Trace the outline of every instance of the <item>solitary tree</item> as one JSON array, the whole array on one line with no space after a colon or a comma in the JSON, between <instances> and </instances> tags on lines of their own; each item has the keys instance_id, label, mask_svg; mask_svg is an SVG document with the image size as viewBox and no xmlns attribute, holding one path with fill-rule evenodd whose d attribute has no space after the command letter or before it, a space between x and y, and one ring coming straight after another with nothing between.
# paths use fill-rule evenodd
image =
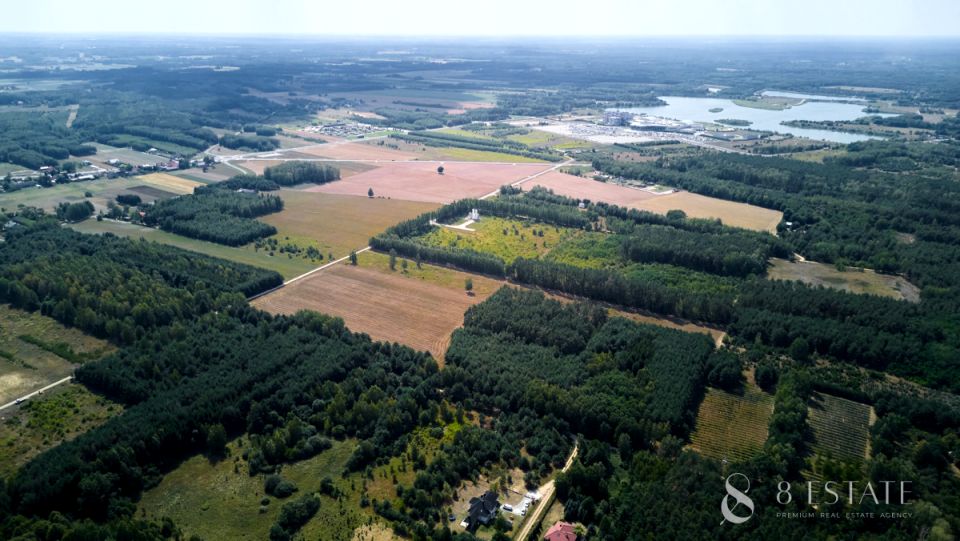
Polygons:
<instances>
[{"instance_id":1,"label":"solitary tree","mask_svg":"<svg viewBox=\"0 0 960 541\"><path fill-rule=\"evenodd\" d=\"M356 266L357 264L357 255L356 251L351 251L349 257L351 265Z\"/></svg>"},{"instance_id":2,"label":"solitary tree","mask_svg":"<svg viewBox=\"0 0 960 541\"><path fill-rule=\"evenodd\" d=\"M368 190L368 197L372 198L373 196L374 198L374 192L371 186Z\"/></svg>"},{"instance_id":3,"label":"solitary tree","mask_svg":"<svg viewBox=\"0 0 960 541\"><path fill-rule=\"evenodd\" d=\"M389 267L392 272L396 269L396 263L397 253L395 249L391 249L389 253Z\"/></svg>"},{"instance_id":4,"label":"solitary tree","mask_svg":"<svg viewBox=\"0 0 960 541\"><path fill-rule=\"evenodd\" d=\"M439 165L441 166L438 166L437 171L439 175L443 175L445 169L443 165Z\"/></svg>"},{"instance_id":5,"label":"solitary tree","mask_svg":"<svg viewBox=\"0 0 960 541\"><path fill-rule=\"evenodd\" d=\"M465 289L468 295L472 295L473 285L473 283L472 278L466 278L465 283Z\"/></svg>"}]
</instances>

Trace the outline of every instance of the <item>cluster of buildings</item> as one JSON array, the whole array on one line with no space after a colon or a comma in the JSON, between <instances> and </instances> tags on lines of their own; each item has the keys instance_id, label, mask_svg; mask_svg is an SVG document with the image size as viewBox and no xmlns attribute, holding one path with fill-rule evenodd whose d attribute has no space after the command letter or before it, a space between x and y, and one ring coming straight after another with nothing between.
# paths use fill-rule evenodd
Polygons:
<instances>
[{"instance_id":1,"label":"cluster of buildings","mask_svg":"<svg viewBox=\"0 0 960 541\"><path fill-rule=\"evenodd\" d=\"M345 138L362 137L370 133L383 130L382 128L370 125L353 122L338 122L330 124L304 127L302 131L329 136Z\"/></svg>"},{"instance_id":2,"label":"cluster of buildings","mask_svg":"<svg viewBox=\"0 0 960 541\"><path fill-rule=\"evenodd\" d=\"M482 496L470 498L466 519L460 524L472 533L481 526L487 526L496 521L501 509L512 512L516 514L525 515L527 506L533 501L531 497L524 498L523 509L515 511L510 505L501 505L495 492L487 491ZM558 521L548 529L542 539L546 541L578 541L579 537L574 525L563 521Z\"/></svg>"}]
</instances>

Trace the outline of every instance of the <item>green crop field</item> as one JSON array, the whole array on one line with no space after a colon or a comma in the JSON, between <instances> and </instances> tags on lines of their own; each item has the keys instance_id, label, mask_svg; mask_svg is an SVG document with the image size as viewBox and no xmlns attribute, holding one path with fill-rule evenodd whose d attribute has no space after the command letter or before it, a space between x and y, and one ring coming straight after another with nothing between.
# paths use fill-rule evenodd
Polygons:
<instances>
[{"instance_id":1,"label":"green crop field","mask_svg":"<svg viewBox=\"0 0 960 541\"><path fill-rule=\"evenodd\" d=\"M76 364L100 358L115 349L106 342L84 334L77 330L65 327L51 318L39 314L18 310L3 304L0 308L0 404L7 403L70 375Z\"/></svg>"},{"instance_id":2,"label":"green crop field","mask_svg":"<svg viewBox=\"0 0 960 541\"><path fill-rule=\"evenodd\" d=\"M19 410L10 414L5 412L6 419L0 425L0 478L8 478L22 465L40 453L106 422L110 418L122 412L122 406L92 393L81 385L64 384L24 403Z\"/></svg>"},{"instance_id":3,"label":"green crop field","mask_svg":"<svg viewBox=\"0 0 960 541\"><path fill-rule=\"evenodd\" d=\"M863 460L869 456L870 437L869 430L874 414L870 406L849 400L822 393L814 393L808 412L808 422L812 432L811 448L817 453L839 459Z\"/></svg>"},{"instance_id":4,"label":"green crop field","mask_svg":"<svg viewBox=\"0 0 960 541\"><path fill-rule=\"evenodd\" d=\"M472 250L494 255L510 263L520 256L531 260L544 255L563 240L571 235L574 230L566 228L494 217L484 217L480 221L468 226L475 231L469 231L440 227L421 237L420 241L429 245Z\"/></svg>"},{"instance_id":5,"label":"green crop field","mask_svg":"<svg viewBox=\"0 0 960 541\"><path fill-rule=\"evenodd\" d=\"M747 378L742 396L709 387L705 397L699 408L695 430L692 434L690 448L705 456L716 459L741 460L749 459L759 453L767 438L769 421L773 411L773 397L765 393Z\"/></svg>"}]
</instances>

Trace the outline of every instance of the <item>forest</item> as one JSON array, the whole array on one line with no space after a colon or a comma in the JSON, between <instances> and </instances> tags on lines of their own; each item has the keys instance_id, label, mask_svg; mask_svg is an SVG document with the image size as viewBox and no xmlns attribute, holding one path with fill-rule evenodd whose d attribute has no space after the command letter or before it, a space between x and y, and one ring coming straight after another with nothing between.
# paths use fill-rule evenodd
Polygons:
<instances>
[{"instance_id":1,"label":"forest","mask_svg":"<svg viewBox=\"0 0 960 541\"><path fill-rule=\"evenodd\" d=\"M193 194L164 200L146 208L142 223L186 236L232 246L239 246L276 233L276 228L253 218L281 211L284 203L278 196L234 191L230 189L216 187L197 191Z\"/></svg>"},{"instance_id":2,"label":"forest","mask_svg":"<svg viewBox=\"0 0 960 541\"><path fill-rule=\"evenodd\" d=\"M716 221L691 219L677 213L662 215L593 202L580 212L576 201L538 188L525 193L504 189L503 196L494 200L456 202L391 228L370 240L375 249L421 260L507 278L515 282L633 308L726 326L738 343L760 343L785 350L799 340L817 354L900 375L937 388L958 390L952 360L960 348L947 326L957 325L949 306L956 289L937 289L940 300L925 300L920 305L804 285L763 280L768 257L791 257L796 239L810 240L784 231L783 238L724 226ZM428 245L420 241L431 219L443 222L462 218L470 208L479 208L483 214L526 219L557 226L572 227L603 237L561 242L547 258L532 259L518 258L510 264L491 254L462 249ZM631 265L650 263L666 264L665 269L685 269L698 274L667 273L680 283L662 281L663 272ZM770 160L739 155L736 161ZM720 278L737 278L725 283ZM822 173L825 182L832 176Z\"/></svg>"}]
</instances>

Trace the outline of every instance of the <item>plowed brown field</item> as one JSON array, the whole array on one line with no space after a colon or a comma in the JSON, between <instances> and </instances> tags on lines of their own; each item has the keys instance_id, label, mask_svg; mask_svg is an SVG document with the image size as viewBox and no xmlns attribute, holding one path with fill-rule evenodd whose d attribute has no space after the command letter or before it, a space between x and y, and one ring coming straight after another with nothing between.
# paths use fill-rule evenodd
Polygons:
<instances>
[{"instance_id":1,"label":"plowed brown field","mask_svg":"<svg viewBox=\"0 0 960 541\"><path fill-rule=\"evenodd\" d=\"M462 198L483 196L506 184L512 183L549 168L552 164L511 164L446 162L444 175L437 174L438 163L405 162L401 163L382 163L377 169L353 175L340 181L310 188L309 191L349 195L367 195L368 189L373 188L375 196L425 202L446 203Z\"/></svg>"},{"instance_id":2,"label":"plowed brown field","mask_svg":"<svg viewBox=\"0 0 960 541\"><path fill-rule=\"evenodd\" d=\"M352 331L368 333L375 340L403 343L417 350L428 351L441 363L452 332L462 324L464 311L485 299L486 295L469 296L462 290L407 278L399 274L340 264L289 285L253 301L254 306L269 312L288 314L307 309L341 317Z\"/></svg>"}]
</instances>

